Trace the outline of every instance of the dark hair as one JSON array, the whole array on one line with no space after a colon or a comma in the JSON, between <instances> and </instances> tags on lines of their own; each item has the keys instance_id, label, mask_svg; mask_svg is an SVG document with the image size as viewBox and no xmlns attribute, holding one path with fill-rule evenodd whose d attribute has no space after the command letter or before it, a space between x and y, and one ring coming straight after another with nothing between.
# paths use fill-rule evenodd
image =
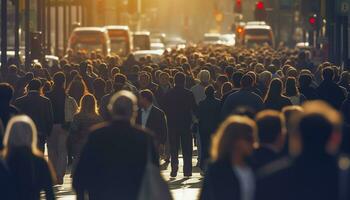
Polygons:
<instances>
[{"instance_id":1,"label":"dark hair","mask_svg":"<svg viewBox=\"0 0 350 200\"><path fill-rule=\"evenodd\" d=\"M59 72L55 73L53 77L54 85L53 87L56 88L63 88L65 87L65 83L66 79L65 74L62 72Z\"/></svg>"},{"instance_id":2,"label":"dark hair","mask_svg":"<svg viewBox=\"0 0 350 200\"><path fill-rule=\"evenodd\" d=\"M0 102L6 103L8 104L10 102L13 97L14 90L12 86L10 84L6 83L0 83Z\"/></svg>"},{"instance_id":3,"label":"dark hair","mask_svg":"<svg viewBox=\"0 0 350 200\"><path fill-rule=\"evenodd\" d=\"M312 76L307 74L302 74L304 75L300 75L299 80L300 87L305 87L310 86L310 85L312 82Z\"/></svg>"},{"instance_id":4,"label":"dark hair","mask_svg":"<svg viewBox=\"0 0 350 200\"><path fill-rule=\"evenodd\" d=\"M235 88L236 87L241 87L241 80L244 74L240 71L235 72L232 76L232 82Z\"/></svg>"},{"instance_id":5,"label":"dark hair","mask_svg":"<svg viewBox=\"0 0 350 200\"><path fill-rule=\"evenodd\" d=\"M296 84L296 79L293 77L288 77L287 81L286 82L286 96L289 96L290 97L299 95L299 91Z\"/></svg>"},{"instance_id":6,"label":"dark hair","mask_svg":"<svg viewBox=\"0 0 350 200\"><path fill-rule=\"evenodd\" d=\"M269 100L276 99L280 98L282 95L283 85L281 80L277 78L276 78L272 80L268 89L267 94L265 100L265 102Z\"/></svg>"},{"instance_id":7,"label":"dark hair","mask_svg":"<svg viewBox=\"0 0 350 200\"><path fill-rule=\"evenodd\" d=\"M102 79L100 78L98 78L94 80L93 83L93 87L96 93L96 90L102 91L100 90L104 91L106 86L106 82Z\"/></svg>"},{"instance_id":8,"label":"dark hair","mask_svg":"<svg viewBox=\"0 0 350 200\"><path fill-rule=\"evenodd\" d=\"M148 102L153 103L153 100L154 96L152 91L148 89L147 89L140 91L140 96L146 99Z\"/></svg>"},{"instance_id":9,"label":"dark hair","mask_svg":"<svg viewBox=\"0 0 350 200\"><path fill-rule=\"evenodd\" d=\"M252 76L248 74L246 74L242 77L241 81L241 85L243 88L252 87L253 85L253 83L254 81Z\"/></svg>"},{"instance_id":10,"label":"dark hair","mask_svg":"<svg viewBox=\"0 0 350 200\"><path fill-rule=\"evenodd\" d=\"M325 67L327 68L324 68L322 72L322 76L324 80L333 80L335 75L334 72L333 68L329 67Z\"/></svg>"},{"instance_id":11,"label":"dark hair","mask_svg":"<svg viewBox=\"0 0 350 200\"><path fill-rule=\"evenodd\" d=\"M28 84L27 88L30 92L30 90L40 91L42 87L42 84L40 80L35 78L36 79L32 79Z\"/></svg>"},{"instance_id":12,"label":"dark hair","mask_svg":"<svg viewBox=\"0 0 350 200\"><path fill-rule=\"evenodd\" d=\"M98 114L97 103L97 102L94 96L93 95L88 93L89 94L85 94L80 100L79 114L80 113L93 113Z\"/></svg>"},{"instance_id":13,"label":"dark hair","mask_svg":"<svg viewBox=\"0 0 350 200\"><path fill-rule=\"evenodd\" d=\"M333 131L333 126L331 122L327 119L323 115L315 113L311 113L313 114L304 115L306 116L302 117L299 123L299 131L300 131L303 144L303 148L310 150L319 151L324 149Z\"/></svg>"},{"instance_id":14,"label":"dark hair","mask_svg":"<svg viewBox=\"0 0 350 200\"><path fill-rule=\"evenodd\" d=\"M179 86L183 86L185 85L185 81L186 77L184 73L180 72L178 72L177 74L176 72L174 79L175 85Z\"/></svg>"},{"instance_id":15,"label":"dark hair","mask_svg":"<svg viewBox=\"0 0 350 200\"><path fill-rule=\"evenodd\" d=\"M207 86L205 89L205 93L206 97L214 97L215 93L215 88L211 85Z\"/></svg>"},{"instance_id":16,"label":"dark hair","mask_svg":"<svg viewBox=\"0 0 350 200\"><path fill-rule=\"evenodd\" d=\"M266 110L257 114L256 119L258 130L258 134L259 140L261 143L270 144L276 142L277 138L282 134L284 126L284 120L280 112L272 110Z\"/></svg>"}]
</instances>

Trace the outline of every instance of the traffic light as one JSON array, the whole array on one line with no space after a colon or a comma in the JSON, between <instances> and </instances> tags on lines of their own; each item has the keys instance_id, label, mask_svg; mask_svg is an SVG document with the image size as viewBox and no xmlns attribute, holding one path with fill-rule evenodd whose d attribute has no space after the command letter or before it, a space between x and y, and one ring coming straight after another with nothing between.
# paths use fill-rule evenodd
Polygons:
<instances>
[{"instance_id":1,"label":"traffic light","mask_svg":"<svg viewBox=\"0 0 350 200\"><path fill-rule=\"evenodd\" d=\"M313 30L316 30L318 27L318 18L316 14L314 14L310 16L308 20L308 22L310 26Z\"/></svg>"},{"instance_id":2,"label":"traffic light","mask_svg":"<svg viewBox=\"0 0 350 200\"><path fill-rule=\"evenodd\" d=\"M242 13L242 0L235 0L235 4L234 11L236 13Z\"/></svg>"},{"instance_id":3,"label":"traffic light","mask_svg":"<svg viewBox=\"0 0 350 200\"><path fill-rule=\"evenodd\" d=\"M255 16L255 20L260 21L266 21L267 14L266 12L265 5L263 1L258 1L256 2L255 13L254 11Z\"/></svg>"}]
</instances>

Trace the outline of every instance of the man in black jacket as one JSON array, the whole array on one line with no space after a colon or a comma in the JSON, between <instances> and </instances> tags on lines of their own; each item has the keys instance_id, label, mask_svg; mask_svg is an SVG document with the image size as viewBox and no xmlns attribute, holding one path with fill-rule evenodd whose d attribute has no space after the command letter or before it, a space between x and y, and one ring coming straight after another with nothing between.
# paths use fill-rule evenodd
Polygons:
<instances>
[{"instance_id":1,"label":"man in black jacket","mask_svg":"<svg viewBox=\"0 0 350 200\"><path fill-rule=\"evenodd\" d=\"M253 156L253 166L258 169L280 158L281 156L281 152L284 146L285 142L286 129L285 128L285 121L282 116L281 112L270 110L265 110L257 114L256 119L258 130L258 136L260 144L258 148L254 151Z\"/></svg>"},{"instance_id":2,"label":"man in black jacket","mask_svg":"<svg viewBox=\"0 0 350 200\"><path fill-rule=\"evenodd\" d=\"M38 146L41 151L44 152L46 139L50 134L52 130L53 124L53 114L51 102L49 99L41 95L42 85L39 79L34 79L28 83L28 93L20 98L16 99L15 106L19 108L22 113L28 115L34 122L37 128L38 132Z\"/></svg>"},{"instance_id":3,"label":"man in black jacket","mask_svg":"<svg viewBox=\"0 0 350 200\"><path fill-rule=\"evenodd\" d=\"M171 165L172 169L171 174L172 177L176 177L178 169L178 154L180 143L181 142L182 151L184 160L184 176L192 176L192 136L190 130L192 119L192 114L196 112L197 108L193 93L189 90L185 88L185 73L178 72L175 76L175 87L170 90L165 96L164 100L164 109L166 113L168 119L169 131L169 136L171 156Z\"/></svg>"},{"instance_id":4,"label":"man in black jacket","mask_svg":"<svg viewBox=\"0 0 350 200\"><path fill-rule=\"evenodd\" d=\"M321 100L324 100L335 108L339 110L342 104L346 97L345 94L339 85L334 82L334 69L330 67L326 67L328 68L323 69L322 76L323 80L319 87L317 88L317 92Z\"/></svg>"},{"instance_id":5,"label":"man in black jacket","mask_svg":"<svg viewBox=\"0 0 350 200\"><path fill-rule=\"evenodd\" d=\"M163 155L164 151L164 146L166 142L168 131L167 122L165 114L162 110L157 107L153 105L153 101L154 97L152 92L150 90L146 89L141 91L139 97L139 104L140 108L138 111L138 116L136 122L139 125L152 131L155 135L155 141L158 148L159 146L159 152L162 156Z\"/></svg>"},{"instance_id":6,"label":"man in black jacket","mask_svg":"<svg viewBox=\"0 0 350 200\"><path fill-rule=\"evenodd\" d=\"M300 144L292 146L295 151L297 146L301 146L300 153L292 162L284 160L279 160L269 164L258 171L257 191L256 196L258 200L278 200L282 199L291 200L303 200L316 199L320 200L341 199L349 199L347 198L339 198L339 195L348 192L349 184L349 177L345 176L349 173L349 160L338 159L334 154L340 142L340 115L332 108L323 102L310 102L303 105L305 113L298 122L298 133L292 134L291 140L295 144Z\"/></svg>"},{"instance_id":7,"label":"man in black jacket","mask_svg":"<svg viewBox=\"0 0 350 200\"><path fill-rule=\"evenodd\" d=\"M87 142L82 152L73 177L73 187L77 193L79 199L83 199L84 195L88 193L89 199L109 200L110 199L123 199L134 200L138 199L138 192L140 189L142 179L144 175L148 152L150 150L151 160L155 165L159 165L158 157L155 148L151 134L145 131L140 127L134 125L137 113L137 99L131 92L123 90L113 95L108 106L112 119L108 122L99 125L91 132Z\"/></svg>"}]
</instances>

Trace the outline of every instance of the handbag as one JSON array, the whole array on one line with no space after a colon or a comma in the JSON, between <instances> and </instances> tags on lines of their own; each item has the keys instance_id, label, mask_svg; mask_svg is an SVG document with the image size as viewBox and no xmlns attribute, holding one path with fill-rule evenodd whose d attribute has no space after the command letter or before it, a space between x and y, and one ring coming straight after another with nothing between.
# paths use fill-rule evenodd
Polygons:
<instances>
[{"instance_id":1,"label":"handbag","mask_svg":"<svg viewBox=\"0 0 350 200\"><path fill-rule=\"evenodd\" d=\"M147 145L147 161L139 192L138 196L138 200L172 200L172 196L171 195L167 184L160 173L160 169L152 162L152 153L151 147L152 143L150 140Z\"/></svg>"}]
</instances>

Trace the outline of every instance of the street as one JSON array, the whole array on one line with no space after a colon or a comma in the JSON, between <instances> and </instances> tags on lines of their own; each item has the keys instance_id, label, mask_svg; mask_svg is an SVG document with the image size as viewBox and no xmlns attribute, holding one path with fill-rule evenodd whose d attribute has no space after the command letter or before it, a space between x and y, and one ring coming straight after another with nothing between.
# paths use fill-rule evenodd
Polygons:
<instances>
[{"instance_id":1,"label":"street","mask_svg":"<svg viewBox=\"0 0 350 200\"><path fill-rule=\"evenodd\" d=\"M193 168L193 176L188 179L183 177L182 168L183 164L181 155L179 161L180 162L178 175L175 179L170 177L170 170L171 172L170 164L166 165L162 160L161 166L162 174L167 182L168 180L170 190L171 190L174 200L193 199L197 199L201 186L203 178L200 174L199 169L196 167ZM74 191L72 189L72 179L70 178L71 174L67 173L64 180L64 184L61 186L55 186L55 191L57 196L56 196L58 200L75 200L76 198ZM193 156L192 163L194 167L197 161L197 157Z\"/></svg>"}]
</instances>

